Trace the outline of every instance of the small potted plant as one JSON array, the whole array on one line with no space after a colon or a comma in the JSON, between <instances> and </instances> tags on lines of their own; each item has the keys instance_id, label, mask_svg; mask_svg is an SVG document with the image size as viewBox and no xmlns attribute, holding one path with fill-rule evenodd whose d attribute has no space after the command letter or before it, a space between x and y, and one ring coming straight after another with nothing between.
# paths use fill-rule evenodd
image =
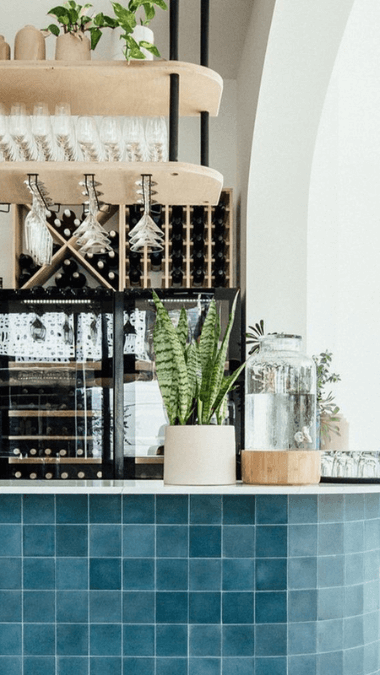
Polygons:
<instances>
[{"instance_id":1,"label":"small potted plant","mask_svg":"<svg viewBox=\"0 0 380 675\"><path fill-rule=\"evenodd\" d=\"M240 365L231 375L225 376L225 365L230 335L234 319L237 295L234 300L226 331L220 345L221 328L215 300L212 300L198 340L188 343L188 326L186 313L183 308L176 329L158 296L153 290L153 298L157 311L153 340L157 377L169 422L165 430L164 482L168 484L199 485L212 485L233 484L236 479L235 427L223 424L226 415L227 397L246 364Z\"/></svg>"},{"instance_id":2,"label":"small potted plant","mask_svg":"<svg viewBox=\"0 0 380 675\"><path fill-rule=\"evenodd\" d=\"M153 31L147 26L155 15L155 6L167 11L167 6L164 0L129 0L128 5L124 6L117 2L112 2L115 15L116 30L114 32L115 37L125 42L122 53L129 63L131 59L144 59L151 60L155 56L160 57L160 53L153 43L154 39ZM138 23L137 14L138 10L142 10L143 12Z\"/></svg>"},{"instance_id":3,"label":"small potted plant","mask_svg":"<svg viewBox=\"0 0 380 675\"><path fill-rule=\"evenodd\" d=\"M331 390L328 394L325 390L326 385L341 381L340 375L330 372L332 357L332 353L326 350L317 356L313 356L317 370L317 408L319 420L319 429L320 447L323 451L332 442L333 435L340 436L341 434L340 425L343 419L340 413L340 409L336 404Z\"/></svg>"}]
</instances>

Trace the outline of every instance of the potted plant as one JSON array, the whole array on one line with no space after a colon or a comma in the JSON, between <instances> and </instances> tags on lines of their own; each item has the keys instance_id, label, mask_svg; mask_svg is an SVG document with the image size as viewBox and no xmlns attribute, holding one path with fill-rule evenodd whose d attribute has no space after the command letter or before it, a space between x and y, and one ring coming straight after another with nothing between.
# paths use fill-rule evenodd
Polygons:
<instances>
[{"instance_id":1,"label":"potted plant","mask_svg":"<svg viewBox=\"0 0 380 675\"><path fill-rule=\"evenodd\" d=\"M148 25L155 15L155 5L161 9L166 10L167 6L164 0L129 0L128 5L124 6L117 2L112 2L113 7L116 19L113 20L116 24L115 36L125 41L122 52L129 63L131 59L153 59L153 56L160 57L160 53L153 43L154 39L153 32ZM140 18L140 24L136 17L138 10L142 10L143 14Z\"/></svg>"},{"instance_id":2,"label":"potted plant","mask_svg":"<svg viewBox=\"0 0 380 675\"><path fill-rule=\"evenodd\" d=\"M319 430L320 448L323 450L328 448L332 441L334 436L341 436L341 426L348 425L340 413L340 408L336 404L331 390L328 394L325 390L326 385L341 381L340 375L330 372L332 357L332 353L326 350L317 356L313 356L317 370L317 409L319 421Z\"/></svg>"},{"instance_id":3,"label":"potted plant","mask_svg":"<svg viewBox=\"0 0 380 675\"><path fill-rule=\"evenodd\" d=\"M157 377L169 422L165 430L164 482L168 484L199 485L217 485L234 483L236 479L235 431L233 426L224 425L228 395L246 364L240 365L231 375L225 376L225 364L229 340L235 314L237 295L234 300L227 327L220 345L221 328L215 300L212 300L198 340L188 342L188 325L185 309L181 310L178 326L175 328L158 295L153 290L153 298L157 311L153 340Z\"/></svg>"},{"instance_id":4,"label":"potted plant","mask_svg":"<svg viewBox=\"0 0 380 675\"><path fill-rule=\"evenodd\" d=\"M67 2L50 10L47 14L54 17L59 25L51 24L42 32L46 37L52 34L57 37L55 58L59 60L89 60L91 57L91 50L95 49L102 35L102 28L107 27L114 28L117 24L116 20L101 13L89 15L92 4L79 5L73 0ZM85 31L89 33L90 39L85 35Z\"/></svg>"}]
</instances>

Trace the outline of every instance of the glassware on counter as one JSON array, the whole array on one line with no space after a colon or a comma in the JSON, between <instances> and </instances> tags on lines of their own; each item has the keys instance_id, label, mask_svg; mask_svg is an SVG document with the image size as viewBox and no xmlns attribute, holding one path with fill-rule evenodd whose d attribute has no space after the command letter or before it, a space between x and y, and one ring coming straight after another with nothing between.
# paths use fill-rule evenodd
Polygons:
<instances>
[{"instance_id":1,"label":"glassware on counter","mask_svg":"<svg viewBox=\"0 0 380 675\"><path fill-rule=\"evenodd\" d=\"M63 159L66 161L77 161L80 157L79 150L76 139L74 123L69 103L58 103L55 108L55 114L53 120L54 133L56 141L63 154Z\"/></svg>"},{"instance_id":2,"label":"glassware on counter","mask_svg":"<svg viewBox=\"0 0 380 675\"><path fill-rule=\"evenodd\" d=\"M11 108L9 119L9 130L18 150L18 159L25 161L36 161L38 158L38 152L32 133L30 119L26 112L25 104L20 103L15 103Z\"/></svg>"},{"instance_id":3,"label":"glassware on counter","mask_svg":"<svg viewBox=\"0 0 380 675\"><path fill-rule=\"evenodd\" d=\"M100 125L100 137L104 150L104 159L107 161L121 161L123 153L121 143L122 138L121 133L120 124L117 117L112 117L106 116L102 118Z\"/></svg>"},{"instance_id":4,"label":"glassware on counter","mask_svg":"<svg viewBox=\"0 0 380 675\"><path fill-rule=\"evenodd\" d=\"M49 114L48 106L44 103L38 103L34 107L31 125L33 136L39 152L39 160L44 161L55 161L59 159L58 149L55 143Z\"/></svg>"}]
</instances>

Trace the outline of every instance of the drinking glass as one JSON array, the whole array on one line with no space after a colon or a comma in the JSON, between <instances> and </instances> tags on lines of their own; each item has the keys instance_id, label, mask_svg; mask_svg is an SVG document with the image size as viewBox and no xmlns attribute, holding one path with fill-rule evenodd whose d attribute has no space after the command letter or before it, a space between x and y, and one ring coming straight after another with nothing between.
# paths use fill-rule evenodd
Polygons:
<instances>
[{"instance_id":1,"label":"drinking glass","mask_svg":"<svg viewBox=\"0 0 380 675\"><path fill-rule=\"evenodd\" d=\"M117 117L112 117L106 116L102 118L100 126L100 138L104 148L105 161L120 161L122 157L121 140L121 131L119 121Z\"/></svg>"},{"instance_id":2,"label":"drinking glass","mask_svg":"<svg viewBox=\"0 0 380 675\"><path fill-rule=\"evenodd\" d=\"M10 133L18 148L19 159L23 161L34 161L38 159L38 151L32 135L30 121L25 109L25 105L20 103L16 103L11 107L11 111L9 121L9 127Z\"/></svg>"},{"instance_id":3,"label":"drinking glass","mask_svg":"<svg viewBox=\"0 0 380 675\"><path fill-rule=\"evenodd\" d=\"M156 117L152 118L148 118L146 124L145 131L145 135L147 150L147 161L157 162L160 161L167 161L168 155L168 151L167 147L168 141L166 122L164 117Z\"/></svg>"},{"instance_id":4,"label":"drinking glass","mask_svg":"<svg viewBox=\"0 0 380 675\"><path fill-rule=\"evenodd\" d=\"M83 154L84 161L101 161L103 157L99 135L95 119L90 116L80 116L77 121L77 139Z\"/></svg>"},{"instance_id":5,"label":"drinking glass","mask_svg":"<svg viewBox=\"0 0 380 675\"><path fill-rule=\"evenodd\" d=\"M150 215L151 201L151 195L154 193L151 188L152 184L151 175L142 175L142 180L137 183L142 186L142 190L144 209L143 216L129 233L130 243L130 250L136 252L145 247L154 248L157 250L163 250L162 242L164 235L162 230L153 220Z\"/></svg>"},{"instance_id":6,"label":"drinking glass","mask_svg":"<svg viewBox=\"0 0 380 675\"><path fill-rule=\"evenodd\" d=\"M18 157L17 148L12 138L9 133L9 119L4 106L0 103L0 151L2 154L2 159L5 161L16 161Z\"/></svg>"},{"instance_id":7,"label":"drinking glass","mask_svg":"<svg viewBox=\"0 0 380 675\"><path fill-rule=\"evenodd\" d=\"M58 145L61 149L63 154L63 159L66 161L77 161L79 158L79 150L77 146L74 123L71 114L70 103L60 103L55 106L54 127L54 134Z\"/></svg>"},{"instance_id":8,"label":"drinking glass","mask_svg":"<svg viewBox=\"0 0 380 675\"><path fill-rule=\"evenodd\" d=\"M47 227L46 218L46 212L44 203L38 191L31 187L32 197L32 207L25 220L25 242L27 251L32 257L36 264L41 265L50 264L52 256L53 242L52 236Z\"/></svg>"},{"instance_id":9,"label":"drinking glass","mask_svg":"<svg viewBox=\"0 0 380 675\"><path fill-rule=\"evenodd\" d=\"M125 117L123 125L123 139L125 150L125 160L130 162L141 161L145 161L146 155L146 149L145 136L143 122L141 117Z\"/></svg>"},{"instance_id":10,"label":"drinking glass","mask_svg":"<svg viewBox=\"0 0 380 675\"><path fill-rule=\"evenodd\" d=\"M58 159L58 149L55 144L49 113L48 106L44 103L37 103L34 107L31 125L33 134L39 153L39 159L43 161L53 161Z\"/></svg>"}]
</instances>

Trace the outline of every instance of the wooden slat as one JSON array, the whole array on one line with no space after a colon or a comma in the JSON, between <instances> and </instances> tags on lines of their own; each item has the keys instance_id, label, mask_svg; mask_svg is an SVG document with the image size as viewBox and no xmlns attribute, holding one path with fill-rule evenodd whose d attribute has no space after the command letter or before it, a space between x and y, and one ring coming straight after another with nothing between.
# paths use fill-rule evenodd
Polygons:
<instances>
[{"instance_id":1,"label":"wooden slat","mask_svg":"<svg viewBox=\"0 0 380 675\"><path fill-rule=\"evenodd\" d=\"M52 464L101 464L103 459L99 458L75 457L70 458L62 457L37 457L15 458L11 457L8 461L9 464L45 464L43 465Z\"/></svg>"}]
</instances>

